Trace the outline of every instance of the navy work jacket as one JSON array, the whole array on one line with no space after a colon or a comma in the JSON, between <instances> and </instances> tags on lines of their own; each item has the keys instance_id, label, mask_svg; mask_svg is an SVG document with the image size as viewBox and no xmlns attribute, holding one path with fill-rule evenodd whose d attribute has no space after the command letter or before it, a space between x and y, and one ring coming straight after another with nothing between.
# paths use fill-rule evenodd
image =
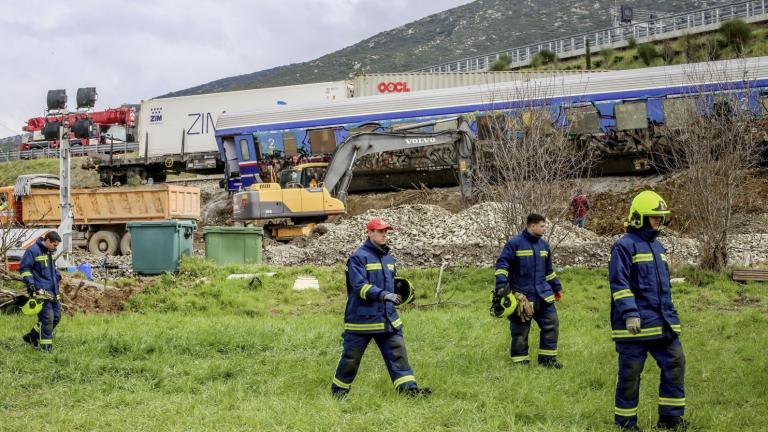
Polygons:
<instances>
[{"instance_id":1,"label":"navy work jacket","mask_svg":"<svg viewBox=\"0 0 768 432\"><path fill-rule=\"evenodd\" d=\"M649 227L637 229L630 226L625 234L613 244L609 266L609 279L612 298L611 311L612 335L615 342L658 339L663 337L665 327L679 335L681 329L678 314L672 301L670 276L667 256L664 248L656 239L658 232ZM628 317L639 317L641 321L641 332L635 336L627 331L625 322Z\"/></svg>"},{"instance_id":2,"label":"navy work jacket","mask_svg":"<svg viewBox=\"0 0 768 432\"><path fill-rule=\"evenodd\" d=\"M347 259L346 284L348 298L345 311L344 328L346 332L361 333L378 333L391 332L397 329L401 329L403 325L393 304L384 300L384 295L394 292L394 279L396 274L395 259L389 254L387 245L382 247L375 245L368 239Z\"/></svg>"},{"instance_id":3,"label":"navy work jacket","mask_svg":"<svg viewBox=\"0 0 768 432\"><path fill-rule=\"evenodd\" d=\"M549 303L555 302L554 293L562 290L561 285L556 274L553 270L551 252L549 245L545 240L530 233L525 228L521 233L508 240L497 260L495 268L496 289L509 287L512 291L522 292L532 302L538 297Z\"/></svg>"},{"instance_id":4,"label":"navy work jacket","mask_svg":"<svg viewBox=\"0 0 768 432\"><path fill-rule=\"evenodd\" d=\"M60 274L56 268L52 252L45 247L42 239L38 239L37 242L26 250L21 261L19 269L22 278L28 287L34 285L35 289L41 289L50 294L52 298L57 299L59 292L59 282L61 278Z\"/></svg>"}]
</instances>

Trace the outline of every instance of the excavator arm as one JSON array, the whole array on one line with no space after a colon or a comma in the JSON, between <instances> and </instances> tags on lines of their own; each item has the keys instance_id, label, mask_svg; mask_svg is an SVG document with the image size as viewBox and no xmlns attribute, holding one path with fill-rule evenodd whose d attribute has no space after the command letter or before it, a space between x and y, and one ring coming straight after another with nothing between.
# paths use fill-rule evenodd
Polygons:
<instances>
[{"instance_id":1,"label":"excavator arm","mask_svg":"<svg viewBox=\"0 0 768 432\"><path fill-rule=\"evenodd\" d=\"M471 196L471 183L468 170L472 166L474 155L474 136L465 119L459 119L458 128L439 132L427 133L419 132L410 134L403 129L391 132L364 132L351 135L340 144L329 165L324 181L324 185L332 194L346 204L347 191L352 178L353 167L357 159L368 154L395 151L437 145L454 144L459 168L459 180L463 196ZM437 122L428 122L410 126L413 128L420 128L433 125Z\"/></svg>"}]
</instances>

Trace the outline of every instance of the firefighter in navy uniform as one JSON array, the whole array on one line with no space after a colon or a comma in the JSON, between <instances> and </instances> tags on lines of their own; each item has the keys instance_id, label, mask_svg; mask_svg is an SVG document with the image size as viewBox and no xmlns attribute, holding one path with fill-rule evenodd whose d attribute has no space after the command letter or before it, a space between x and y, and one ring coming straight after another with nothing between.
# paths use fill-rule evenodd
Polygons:
<instances>
[{"instance_id":1,"label":"firefighter in navy uniform","mask_svg":"<svg viewBox=\"0 0 768 432\"><path fill-rule=\"evenodd\" d=\"M38 322L32 330L23 336L24 341L45 351L51 351L53 342L53 331L60 321L61 315L60 293L59 284L61 276L56 268L53 254L61 241L59 234L54 231L50 231L37 240L35 244L28 248L22 258L19 269L30 297L44 301L42 309L38 314Z\"/></svg>"},{"instance_id":2,"label":"firefighter in navy uniform","mask_svg":"<svg viewBox=\"0 0 768 432\"><path fill-rule=\"evenodd\" d=\"M429 395L432 389L418 387L413 371L409 364L402 331L403 325L395 308L403 300L401 296L395 293L395 259L389 255L387 243L387 232L393 228L379 217L368 221L367 228L368 239L348 258L346 275L347 301L344 320L343 352L331 385L332 394L338 398L345 398L356 375L363 355L372 338L379 347L395 389L410 396Z\"/></svg>"},{"instance_id":3,"label":"firefighter in navy uniform","mask_svg":"<svg viewBox=\"0 0 768 432\"><path fill-rule=\"evenodd\" d=\"M543 366L558 369L563 368L557 357L557 346L559 330L559 324L557 312L554 302L560 300L562 295L562 287L552 267L552 259L550 247L542 237L546 232L545 216L533 213L527 217L526 229L506 243L496 263L495 280L495 298L502 298L512 292L517 301L517 312L509 316L511 337L511 346L510 353L514 364L526 365L530 363L528 338L532 319L537 323L541 331L538 355L538 362Z\"/></svg>"},{"instance_id":4,"label":"firefighter in navy uniform","mask_svg":"<svg viewBox=\"0 0 768 432\"><path fill-rule=\"evenodd\" d=\"M669 268L664 248L657 239L661 225L667 222L670 212L662 197L651 191L644 191L637 195L632 202L628 218L626 233L613 245L609 266L609 279L612 298L611 307L612 334L618 356L618 378L615 396L615 422L622 430L635 431L641 430L637 424L640 379L648 352L655 359L661 370L658 407L659 417L657 429L685 430L688 423L682 418L685 407L684 380L685 357L679 337L681 330L679 318L672 300Z\"/></svg>"}]
</instances>

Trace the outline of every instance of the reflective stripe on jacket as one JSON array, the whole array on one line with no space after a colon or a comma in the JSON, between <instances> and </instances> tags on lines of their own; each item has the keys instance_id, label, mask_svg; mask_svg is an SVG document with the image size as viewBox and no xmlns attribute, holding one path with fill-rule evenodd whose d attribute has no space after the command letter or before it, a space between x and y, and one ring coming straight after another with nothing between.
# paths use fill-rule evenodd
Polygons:
<instances>
[{"instance_id":1,"label":"reflective stripe on jacket","mask_svg":"<svg viewBox=\"0 0 768 432\"><path fill-rule=\"evenodd\" d=\"M553 269L551 251L549 245L546 241L531 234L526 230L511 238L505 245L496 263L495 269L496 288L506 288L508 284L512 290L523 293L532 301L538 296L548 303L555 302L554 293L561 291L561 285Z\"/></svg>"},{"instance_id":2,"label":"reflective stripe on jacket","mask_svg":"<svg viewBox=\"0 0 768 432\"><path fill-rule=\"evenodd\" d=\"M403 325L393 304L383 301L384 295L394 292L394 280L396 271L394 258L389 255L386 247L382 248L376 247L370 240L366 240L364 244L355 251L347 261L346 278L347 294L348 298L345 311L345 331L359 333L380 333L402 328Z\"/></svg>"},{"instance_id":3,"label":"reflective stripe on jacket","mask_svg":"<svg viewBox=\"0 0 768 432\"><path fill-rule=\"evenodd\" d=\"M635 229L630 227L627 231L613 246L609 266L609 278L611 294L611 319L613 339L618 342L625 341L657 339L662 337L663 329L666 325L677 334L681 332L680 322L672 300L668 260L665 249L656 239L656 233L650 228ZM627 331L625 322L628 317L639 317L641 321L641 333L633 336Z\"/></svg>"}]
</instances>

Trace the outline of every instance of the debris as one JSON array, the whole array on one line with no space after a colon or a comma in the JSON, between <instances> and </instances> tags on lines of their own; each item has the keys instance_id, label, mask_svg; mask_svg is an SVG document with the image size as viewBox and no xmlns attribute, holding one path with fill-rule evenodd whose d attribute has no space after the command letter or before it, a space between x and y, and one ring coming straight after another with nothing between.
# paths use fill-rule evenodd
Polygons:
<instances>
[{"instance_id":1,"label":"debris","mask_svg":"<svg viewBox=\"0 0 768 432\"><path fill-rule=\"evenodd\" d=\"M453 266L471 266L492 267L505 240L505 212L502 204L487 202L478 204L455 214L440 206L419 204L372 210L325 225L329 231L325 234L289 244L271 244L265 242L264 263L283 266L304 265L332 265L344 263L349 255L366 240L365 222L373 217L381 217L394 226L389 243L393 255L401 267L440 267L445 260ZM561 267L574 266L594 268L607 266L612 245L620 235L600 235L590 230L576 227L565 220L549 227L554 264ZM733 235L729 243L728 253L730 262L739 266L745 263L768 263L768 232ZM697 240L665 228L658 240L666 247L672 265L694 265L698 264L699 244Z\"/></svg>"},{"instance_id":2,"label":"debris","mask_svg":"<svg viewBox=\"0 0 768 432\"><path fill-rule=\"evenodd\" d=\"M293 286L293 290L297 291L301 291L309 289L319 290L320 286L319 287L319 282L316 277L310 276L298 276Z\"/></svg>"},{"instance_id":3,"label":"debris","mask_svg":"<svg viewBox=\"0 0 768 432\"><path fill-rule=\"evenodd\" d=\"M231 274L227 276L228 281L229 280L242 279L246 279L256 277L272 277L276 275L278 273L274 272L264 272L262 273L257 273L235 274Z\"/></svg>"}]
</instances>

